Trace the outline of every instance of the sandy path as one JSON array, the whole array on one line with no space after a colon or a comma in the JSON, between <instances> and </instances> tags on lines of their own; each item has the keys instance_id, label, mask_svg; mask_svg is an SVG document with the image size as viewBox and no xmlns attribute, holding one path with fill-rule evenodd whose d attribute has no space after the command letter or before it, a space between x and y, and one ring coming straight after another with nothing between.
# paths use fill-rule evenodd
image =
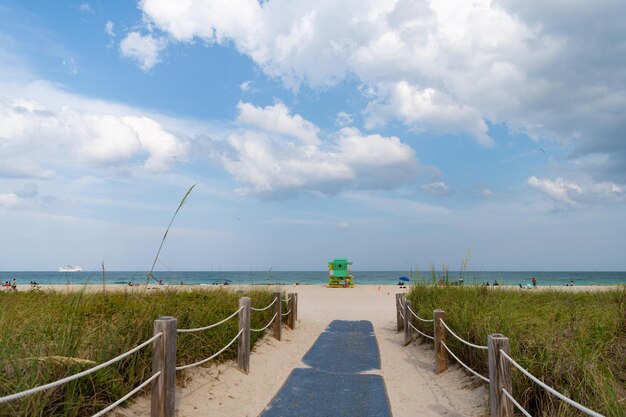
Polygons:
<instances>
[{"instance_id":1,"label":"sandy path","mask_svg":"<svg viewBox=\"0 0 626 417\"><path fill-rule=\"evenodd\" d=\"M445 373L436 377L434 373L434 356L431 344L402 346L403 334L395 332L395 293L401 290L394 286L359 286L353 289L328 289L321 286L290 286L282 289L299 293L299 319L295 330L283 329L283 341L279 342L267 336L252 353L250 374L246 376L239 372L233 362L187 371L185 386L177 389L177 415L190 417L203 416L257 416L276 394L294 367L303 367L302 358L320 334L333 319L372 321L380 350L382 371L373 371L384 377L393 416L482 416L487 414L486 407L487 392L484 386L473 382L454 365ZM149 416L149 398L140 398L128 409L116 413L121 416Z\"/></svg>"}]
</instances>

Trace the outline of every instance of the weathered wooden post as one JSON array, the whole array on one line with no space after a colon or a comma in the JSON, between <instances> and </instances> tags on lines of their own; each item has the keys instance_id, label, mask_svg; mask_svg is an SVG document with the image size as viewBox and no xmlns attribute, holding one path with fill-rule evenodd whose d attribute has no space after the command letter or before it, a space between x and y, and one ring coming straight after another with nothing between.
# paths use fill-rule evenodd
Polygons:
<instances>
[{"instance_id":1,"label":"weathered wooden post","mask_svg":"<svg viewBox=\"0 0 626 417\"><path fill-rule=\"evenodd\" d=\"M413 317L410 309L411 305L411 301L405 299L403 309L404 307L404 324L403 322L404 330L404 347L411 343L412 339L412 330L411 326Z\"/></svg>"},{"instance_id":2,"label":"weathered wooden post","mask_svg":"<svg viewBox=\"0 0 626 417\"><path fill-rule=\"evenodd\" d=\"M446 337L445 329L441 321L445 319L445 311L438 309L433 311L434 321L434 337L435 345L436 367L436 373L438 374L443 372L447 369L448 365L448 361L447 352L441 342L445 343L445 335Z\"/></svg>"},{"instance_id":3,"label":"weathered wooden post","mask_svg":"<svg viewBox=\"0 0 626 417\"><path fill-rule=\"evenodd\" d=\"M297 321L298 319L298 293L293 293L294 298L295 296L294 307L294 320Z\"/></svg>"},{"instance_id":4,"label":"weathered wooden post","mask_svg":"<svg viewBox=\"0 0 626 417\"><path fill-rule=\"evenodd\" d=\"M153 342L152 371L154 373L161 371L161 375L152 381L151 392L151 417L173 417L175 408L175 394L176 360L177 319L169 316L164 316L154 321L153 332L154 336L162 331L162 336Z\"/></svg>"},{"instance_id":5,"label":"weathered wooden post","mask_svg":"<svg viewBox=\"0 0 626 417\"><path fill-rule=\"evenodd\" d=\"M274 292L273 294L276 300L274 306L274 312L276 315L273 325L273 337L278 340L281 341L282 317L282 292Z\"/></svg>"},{"instance_id":6,"label":"weathered wooden post","mask_svg":"<svg viewBox=\"0 0 626 417\"><path fill-rule=\"evenodd\" d=\"M397 330L398 332L402 330L403 328L403 322L401 314L402 302L402 294L398 293L396 295L396 310L397 326Z\"/></svg>"},{"instance_id":7,"label":"weathered wooden post","mask_svg":"<svg viewBox=\"0 0 626 417\"><path fill-rule=\"evenodd\" d=\"M295 313L294 308L294 299L295 301L294 293L288 293L287 296L288 296L287 309L289 313L287 316L287 324L289 328L293 330L295 327L295 322L294 317Z\"/></svg>"},{"instance_id":8,"label":"weathered wooden post","mask_svg":"<svg viewBox=\"0 0 626 417\"><path fill-rule=\"evenodd\" d=\"M250 353L250 325L251 299L248 297L241 297L239 300L239 308L243 308L239 311L238 320L238 331L243 331L239 337L238 342L238 369L247 375L249 373Z\"/></svg>"},{"instance_id":9,"label":"weathered wooden post","mask_svg":"<svg viewBox=\"0 0 626 417\"><path fill-rule=\"evenodd\" d=\"M502 388L506 389L511 395L513 394L512 385L511 365L508 360L502 357L500 350L510 355L509 339L501 334L493 334L488 336L488 353L490 400L490 413L491 417L511 417L514 415L513 410L513 404L508 399L502 391Z\"/></svg>"}]
</instances>

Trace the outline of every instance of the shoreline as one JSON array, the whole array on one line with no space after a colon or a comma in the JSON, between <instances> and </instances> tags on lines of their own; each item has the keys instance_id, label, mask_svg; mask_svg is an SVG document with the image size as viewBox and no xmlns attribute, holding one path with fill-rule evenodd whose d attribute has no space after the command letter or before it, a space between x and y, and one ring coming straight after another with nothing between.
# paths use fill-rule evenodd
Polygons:
<instances>
[{"instance_id":1,"label":"shoreline","mask_svg":"<svg viewBox=\"0 0 626 417\"><path fill-rule=\"evenodd\" d=\"M288 284L284 283L228 285L218 284L174 284L160 285L150 284L130 285L129 284L106 284L105 291L127 291L138 292L146 290L160 291L229 290L235 291L268 288L274 290L278 288L284 288L294 292L299 288L322 288L330 290L339 290L352 291L356 288L383 288L388 291L394 290L409 291L413 285L401 286L390 284L356 284L354 288L326 288L326 284ZM613 285L609 284L577 285L570 286L566 285L539 285L535 288L520 287L515 285L484 286L471 284L465 284L465 288L485 288L489 290L517 290L526 292L541 291L561 291L568 292L591 291L604 291L622 289L626 289L626 284ZM35 287L29 284L16 284L17 291L79 291L84 289L88 292L101 292L104 287L100 284L39 284ZM1 286L0 292L11 292L13 287L7 286ZM431 287L433 284L418 284Z\"/></svg>"}]
</instances>

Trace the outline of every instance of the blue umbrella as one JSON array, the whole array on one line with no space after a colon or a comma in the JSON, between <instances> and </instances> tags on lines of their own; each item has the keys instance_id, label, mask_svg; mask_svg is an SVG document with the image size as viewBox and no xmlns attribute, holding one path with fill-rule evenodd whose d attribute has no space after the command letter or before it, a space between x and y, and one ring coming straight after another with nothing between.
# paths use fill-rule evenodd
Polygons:
<instances>
[{"instance_id":1,"label":"blue umbrella","mask_svg":"<svg viewBox=\"0 0 626 417\"><path fill-rule=\"evenodd\" d=\"M398 279L401 281L403 281L407 282L411 280L407 277L403 276Z\"/></svg>"}]
</instances>

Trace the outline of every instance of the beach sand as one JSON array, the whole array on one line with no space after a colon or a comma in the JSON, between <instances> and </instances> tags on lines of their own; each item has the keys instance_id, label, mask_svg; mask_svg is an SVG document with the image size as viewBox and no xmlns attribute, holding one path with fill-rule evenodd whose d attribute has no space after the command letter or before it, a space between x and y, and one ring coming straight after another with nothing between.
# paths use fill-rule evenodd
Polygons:
<instances>
[{"instance_id":1,"label":"beach sand","mask_svg":"<svg viewBox=\"0 0 626 417\"><path fill-rule=\"evenodd\" d=\"M368 371L383 376L390 402L392 414L396 417L420 416L486 416L488 392L483 384L478 383L454 365L445 373L438 376L434 374L434 354L432 344L415 342L407 347L402 346L403 334L395 331L395 293L408 291L394 286L360 286L350 289L328 289L321 285L291 286L279 287L285 292L298 292L298 320L295 330L283 329L283 339L279 342L269 336L260 341L251 354L249 376L237 371L236 363L230 362L186 371L183 385L176 388L176 407L178 416L258 416L269 403L286 380L293 368L306 366L300 360L332 320L367 320L372 321L380 350L382 370ZM136 399L127 409L119 409L112 415L132 417L150 415L150 397ZM234 290L242 289L237 286L230 286Z\"/></svg>"},{"instance_id":2,"label":"beach sand","mask_svg":"<svg viewBox=\"0 0 626 417\"><path fill-rule=\"evenodd\" d=\"M372 322L380 350L382 370L368 371L383 376L393 415L397 417L412 416L488 416L488 386L469 376L450 358L448 372L435 376L433 344L416 341L403 348L403 333L396 332L395 311L395 293L409 291L395 286L364 285L349 289L330 289L320 285L286 285L269 287L270 291L298 292L298 320L295 331L284 327L280 343L268 335L258 343L251 354L249 375L242 374L232 361L187 370L178 378L184 382L177 387L176 394L177 416L258 416L280 389L294 367L307 367L300 360L332 320L368 320ZM150 397L136 398L128 407L115 409L111 415L130 417L150 415ZM73 290L102 291L102 286L59 285L55 286L42 286L42 290ZM537 290L597 291L616 287L604 286L544 287ZM143 287L107 286L107 291L143 291ZM173 286L178 290L212 290L220 286ZM249 288L234 285L225 287L234 291ZM150 291L161 291L168 287L150 286ZM19 286L18 290L30 290L28 285ZM499 288L517 289L521 291L535 291L503 286Z\"/></svg>"}]
</instances>

